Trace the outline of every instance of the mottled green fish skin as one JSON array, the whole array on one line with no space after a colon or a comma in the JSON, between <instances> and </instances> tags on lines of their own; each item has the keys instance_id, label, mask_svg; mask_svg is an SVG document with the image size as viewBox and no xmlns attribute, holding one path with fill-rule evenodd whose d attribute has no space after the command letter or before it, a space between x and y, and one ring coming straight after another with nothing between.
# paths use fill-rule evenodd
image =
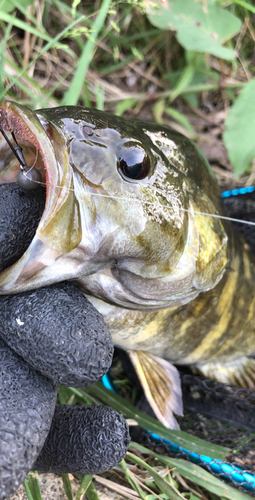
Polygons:
<instances>
[{"instance_id":1,"label":"mottled green fish skin","mask_svg":"<svg viewBox=\"0 0 255 500\"><path fill-rule=\"evenodd\" d=\"M129 311L108 308L100 301L91 299L100 311L105 312L105 319L116 343L125 349L131 349L147 351L164 358L175 364L182 365L202 365L208 361L224 363L238 359L243 356L254 356L255 344L254 332L255 328L254 259L236 239L229 254L229 265L220 282L212 289L199 295L190 302L182 306L153 312Z\"/></svg>"},{"instance_id":2,"label":"mottled green fish skin","mask_svg":"<svg viewBox=\"0 0 255 500\"><path fill-rule=\"evenodd\" d=\"M104 315L116 344L126 349L147 351L177 364L202 365L209 361L225 363L255 353L255 326L254 259L239 238L225 222L214 216L221 213L218 184L210 167L203 155L190 140L167 127L137 120L129 120L86 108L64 107L33 112L18 104L2 101L0 105L0 125L8 132L14 131L25 155L33 161L38 150L37 168L46 173L47 195L46 207L35 237L25 255L13 266L0 274L0 293L6 294L47 285L65 279L74 280ZM120 170L119 160L130 148L141 152L150 159L150 170L143 180L127 179ZM12 182L20 168L15 159L11 160L5 144L0 140L0 182Z\"/></svg>"}]
</instances>

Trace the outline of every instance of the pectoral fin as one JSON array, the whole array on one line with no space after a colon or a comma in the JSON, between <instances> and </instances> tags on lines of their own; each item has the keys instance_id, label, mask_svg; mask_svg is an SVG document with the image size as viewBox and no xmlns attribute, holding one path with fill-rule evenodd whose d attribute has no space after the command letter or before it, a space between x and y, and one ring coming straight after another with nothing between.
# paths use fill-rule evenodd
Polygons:
<instances>
[{"instance_id":1,"label":"pectoral fin","mask_svg":"<svg viewBox=\"0 0 255 500\"><path fill-rule=\"evenodd\" d=\"M174 429L179 429L179 425L172 413L183 416L182 393L179 372L174 366L167 361L144 351L128 351L128 353L144 390L145 395L158 419L167 427Z\"/></svg>"},{"instance_id":2,"label":"pectoral fin","mask_svg":"<svg viewBox=\"0 0 255 500\"><path fill-rule=\"evenodd\" d=\"M196 373L200 373L204 376L208 378L214 379L222 383L235 385L240 387L254 389L255 387L255 359L249 358L244 356L240 358L231 362L225 363L214 363L212 362L197 366L194 370Z\"/></svg>"}]
</instances>

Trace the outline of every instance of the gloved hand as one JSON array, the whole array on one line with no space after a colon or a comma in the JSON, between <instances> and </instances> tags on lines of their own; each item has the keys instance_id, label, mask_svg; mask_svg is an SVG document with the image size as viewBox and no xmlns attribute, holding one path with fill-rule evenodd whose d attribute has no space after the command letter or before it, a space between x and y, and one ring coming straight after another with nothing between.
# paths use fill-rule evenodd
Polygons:
<instances>
[{"instance_id":1,"label":"gloved hand","mask_svg":"<svg viewBox=\"0 0 255 500\"><path fill-rule=\"evenodd\" d=\"M83 387L99 380L111 365L113 350L112 339L101 315L72 283L66 282L14 295L0 295L0 500L10 497L17 489L31 469L62 473L66 472L91 474L106 471L120 461L124 456L130 439L127 425L123 417L111 408L105 407L56 405L57 385L61 384L74 387ZM4 270L18 259L25 251L33 237L44 206L44 191L25 193L15 184L0 186L0 271Z\"/></svg>"}]
</instances>

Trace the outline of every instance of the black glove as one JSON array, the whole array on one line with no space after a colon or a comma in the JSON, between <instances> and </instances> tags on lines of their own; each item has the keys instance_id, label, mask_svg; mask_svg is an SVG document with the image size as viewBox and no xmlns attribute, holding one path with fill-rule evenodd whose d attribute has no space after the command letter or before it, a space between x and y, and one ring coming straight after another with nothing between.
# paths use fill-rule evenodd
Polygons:
<instances>
[{"instance_id":1,"label":"black glove","mask_svg":"<svg viewBox=\"0 0 255 500\"><path fill-rule=\"evenodd\" d=\"M99 473L107 470L120 461L124 457L129 441L128 427L123 417L109 407L95 407L55 405L58 383L75 387L83 387L98 381L111 365L113 347L110 335L101 315L73 284L65 282L60 284L14 295L0 296L0 383L0 500L7 498L13 494L24 480L29 470L34 469L59 473ZM37 192L27 193L20 191L16 184L1 185L0 198L0 269L4 269L16 261L24 252L32 239L41 215L44 204ZM31 209L36 200L37 212Z\"/></svg>"}]
</instances>

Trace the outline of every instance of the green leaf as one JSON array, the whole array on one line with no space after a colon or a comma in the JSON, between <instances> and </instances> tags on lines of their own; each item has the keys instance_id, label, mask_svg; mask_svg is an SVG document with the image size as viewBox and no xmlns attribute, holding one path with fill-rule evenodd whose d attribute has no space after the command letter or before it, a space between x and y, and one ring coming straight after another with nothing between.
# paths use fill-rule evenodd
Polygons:
<instances>
[{"instance_id":1,"label":"green leaf","mask_svg":"<svg viewBox=\"0 0 255 500\"><path fill-rule=\"evenodd\" d=\"M76 105L82 91L83 86L88 68L93 56L95 48L96 41L100 31L103 25L109 9L112 0L103 0L100 7L100 10L92 27L92 33L90 37L87 41L85 45L80 58L78 61L77 68L69 89L66 93L62 101L62 105Z\"/></svg>"},{"instance_id":2,"label":"green leaf","mask_svg":"<svg viewBox=\"0 0 255 500\"><path fill-rule=\"evenodd\" d=\"M79 479L81 479L81 483L79 488L76 494L75 499L76 500L80 500L82 499L91 483L93 476L94 475L84 475Z\"/></svg>"},{"instance_id":3,"label":"green leaf","mask_svg":"<svg viewBox=\"0 0 255 500\"><path fill-rule=\"evenodd\" d=\"M182 476L192 480L196 484L205 488L212 493L230 500L252 500L251 496L236 490L232 487L224 483L219 479L208 472L199 466L183 459L175 459L162 455L160 455L136 443L130 442L130 447L134 448L140 451L140 452L150 454L157 458L162 463L173 469Z\"/></svg>"},{"instance_id":4,"label":"green leaf","mask_svg":"<svg viewBox=\"0 0 255 500\"><path fill-rule=\"evenodd\" d=\"M42 500L41 491L38 477L38 473L36 471L34 472L30 472L27 477L24 483L24 487L27 494L28 500Z\"/></svg>"},{"instance_id":5,"label":"green leaf","mask_svg":"<svg viewBox=\"0 0 255 500\"><path fill-rule=\"evenodd\" d=\"M143 413L120 396L105 388L101 382L97 382L91 386L76 392L84 393L84 392L100 400L106 405L110 406L125 416L125 418L130 418L136 420L138 424L143 428L157 434L161 437L170 440L186 449L188 449L195 453L202 454L223 460L225 459L230 450L228 448L210 443L182 431L171 430L166 428L166 427L155 419Z\"/></svg>"},{"instance_id":6,"label":"green leaf","mask_svg":"<svg viewBox=\"0 0 255 500\"><path fill-rule=\"evenodd\" d=\"M135 455L129 452L127 452L126 457L127 458L138 465L142 466L144 468L150 473L160 490L167 495L170 500L180 500L180 496L166 480L160 476L156 470L141 459Z\"/></svg>"},{"instance_id":7,"label":"green leaf","mask_svg":"<svg viewBox=\"0 0 255 500\"><path fill-rule=\"evenodd\" d=\"M60 476L62 476L63 485L65 493L68 499L69 500L73 500L72 488L71 483L69 477L70 476L66 473L64 473Z\"/></svg>"},{"instance_id":8,"label":"green leaf","mask_svg":"<svg viewBox=\"0 0 255 500\"><path fill-rule=\"evenodd\" d=\"M162 29L169 29L177 31L177 38L179 42L186 50L198 52L206 52L227 60L231 60L235 58L235 51L222 46L223 43L238 33L241 27L241 21L235 16L229 12L223 9L213 0L208 0L205 2L202 0L166 0L163 2L158 2L150 0L145 0L146 6L147 14L152 24Z\"/></svg>"},{"instance_id":9,"label":"green leaf","mask_svg":"<svg viewBox=\"0 0 255 500\"><path fill-rule=\"evenodd\" d=\"M255 156L255 143L254 139L255 133L255 78L248 83L240 93L229 113L225 123L225 130L223 136L224 143L227 149L229 158L233 166L235 175L239 175L245 171Z\"/></svg>"},{"instance_id":10,"label":"green leaf","mask_svg":"<svg viewBox=\"0 0 255 500\"><path fill-rule=\"evenodd\" d=\"M11 12L13 9L14 11L15 6L12 1L8 0L0 0L0 11L3 12ZM30 5L32 5L34 0L19 0L19 2L17 2L17 8L20 4L21 7L26 8Z\"/></svg>"}]
</instances>

